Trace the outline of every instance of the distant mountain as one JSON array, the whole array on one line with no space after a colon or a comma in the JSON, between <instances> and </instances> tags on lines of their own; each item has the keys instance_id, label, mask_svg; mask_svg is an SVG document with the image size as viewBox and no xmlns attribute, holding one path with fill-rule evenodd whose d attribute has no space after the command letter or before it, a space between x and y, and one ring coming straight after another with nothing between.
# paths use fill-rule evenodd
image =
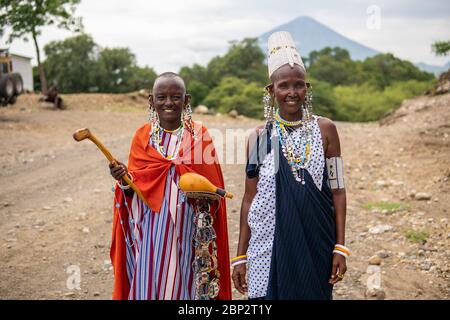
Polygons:
<instances>
[{"instance_id":1,"label":"distant mountain","mask_svg":"<svg viewBox=\"0 0 450 320\"><path fill-rule=\"evenodd\" d=\"M437 76L443 72L444 72L450 69L450 62L449 62L445 65L441 66L431 65L424 63L416 63L415 65L422 70L432 73L433 73Z\"/></svg>"},{"instance_id":2,"label":"distant mountain","mask_svg":"<svg viewBox=\"0 0 450 320\"><path fill-rule=\"evenodd\" d=\"M312 50L319 50L325 47L340 47L348 50L352 59L357 60L363 60L368 57L381 53L346 37L336 32L330 28L310 17L305 16L301 16L289 22L279 26L263 34L259 38L259 44L263 51L267 54L267 41L269 36L276 31L287 31L291 34L302 57L307 57ZM450 62L445 65L441 66L430 65L425 63L416 63L415 65L422 70L433 73L437 76L441 73L450 69Z\"/></svg>"},{"instance_id":3,"label":"distant mountain","mask_svg":"<svg viewBox=\"0 0 450 320\"><path fill-rule=\"evenodd\" d=\"M312 50L319 50L325 47L340 47L348 50L352 59L358 60L362 60L366 58L381 53L350 39L336 32L330 28L310 17L305 16L301 16L285 24L279 26L263 34L259 38L259 43L264 52L267 52L267 40L271 33L278 31L288 31L292 36L302 57L307 57Z\"/></svg>"}]
</instances>

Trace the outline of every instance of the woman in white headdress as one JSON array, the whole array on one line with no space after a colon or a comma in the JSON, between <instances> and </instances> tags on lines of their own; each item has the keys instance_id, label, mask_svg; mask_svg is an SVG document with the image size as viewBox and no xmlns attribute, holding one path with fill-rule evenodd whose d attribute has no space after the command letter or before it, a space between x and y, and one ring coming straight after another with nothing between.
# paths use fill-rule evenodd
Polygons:
<instances>
[{"instance_id":1,"label":"woman in white headdress","mask_svg":"<svg viewBox=\"0 0 450 320\"><path fill-rule=\"evenodd\" d=\"M305 80L306 70L291 35L286 32L276 32L268 38L268 66L271 83L266 87L267 93L264 99L266 123L258 128L249 140L246 173L245 192L241 208L240 233L237 256L232 259L234 286L243 294L247 291L249 299L332 299L332 289L334 284L343 279L346 271L346 258L351 254L345 244L346 196L343 175L343 167L338 134L335 126L331 120L313 115L311 87Z\"/></svg>"}]
</instances>

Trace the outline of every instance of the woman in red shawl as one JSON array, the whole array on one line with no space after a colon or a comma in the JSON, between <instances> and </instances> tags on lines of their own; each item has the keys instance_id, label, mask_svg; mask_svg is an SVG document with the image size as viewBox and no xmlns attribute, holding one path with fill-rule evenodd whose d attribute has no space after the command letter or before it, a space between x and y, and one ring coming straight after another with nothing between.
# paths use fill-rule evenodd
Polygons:
<instances>
[{"instance_id":1,"label":"woman in red shawl","mask_svg":"<svg viewBox=\"0 0 450 320\"><path fill-rule=\"evenodd\" d=\"M178 186L179 177L186 172L195 172L205 177L218 187L224 188L224 182L213 144L206 128L199 123L193 122L191 118L190 95L186 94L185 84L181 77L173 73L164 73L156 79L149 100L150 123L144 125L137 130L132 141L128 163L128 168L122 163L115 167L111 166L111 174L118 181L115 190L113 233L110 253L115 275L113 299L166 300L190 300L195 298L195 282L192 264L194 260L194 248L193 243L194 229L193 218L194 212L192 204L187 200ZM217 299L224 300L231 299L228 243L225 201L222 199L213 224L216 234L218 269L220 276L220 290ZM138 197L121 178L126 174L133 180L145 197L147 204Z\"/></svg>"}]
</instances>

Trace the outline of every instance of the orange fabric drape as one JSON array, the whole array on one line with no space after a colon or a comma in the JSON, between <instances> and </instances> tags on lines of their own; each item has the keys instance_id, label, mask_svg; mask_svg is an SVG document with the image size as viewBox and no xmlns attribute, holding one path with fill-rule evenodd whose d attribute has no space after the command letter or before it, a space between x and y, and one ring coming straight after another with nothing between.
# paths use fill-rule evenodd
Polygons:
<instances>
[{"instance_id":1,"label":"orange fabric drape","mask_svg":"<svg viewBox=\"0 0 450 320\"><path fill-rule=\"evenodd\" d=\"M172 161L162 157L160 153L149 145L151 127L148 123L139 128L134 135L131 146L128 164L128 169L134 177L134 182L141 191L154 212L160 212L165 190L165 180L172 163L179 175L189 172L194 172L205 177L218 187L224 189L224 182L220 166L217 159L212 141L205 127L195 122L194 129L198 137L196 141L185 130L178 158ZM113 231L110 254L114 270L114 286L113 299L128 299L129 289L126 267L126 245L119 217L122 217L123 223L127 224L127 213L124 207L123 195L120 189L116 187L115 194L116 201L121 204L118 209L114 204L114 212ZM219 300L231 300L231 291L228 237L225 199L222 199L213 225L217 235L216 241L217 245L218 267L220 274L220 285Z\"/></svg>"}]
</instances>

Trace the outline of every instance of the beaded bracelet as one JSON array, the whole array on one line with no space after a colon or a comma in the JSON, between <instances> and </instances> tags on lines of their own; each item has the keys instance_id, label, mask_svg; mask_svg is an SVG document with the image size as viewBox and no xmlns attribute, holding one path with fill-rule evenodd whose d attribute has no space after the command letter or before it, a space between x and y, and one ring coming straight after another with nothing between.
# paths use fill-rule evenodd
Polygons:
<instances>
[{"instance_id":1,"label":"beaded bracelet","mask_svg":"<svg viewBox=\"0 0 450 320\"><path fill-rule=\"evenodd\" d=\"M336 253L341 255L345 257L346 258L348 258L350 255L351 254L349 249L345 246L337 244L336 244L334 248L333 253Z\"/></svg>"},{"instance_id":2,"label":"beaded bracelet","mask_svg":"<svg viewBox=\"0 0 450 320\"><path fill-rule=\"evenodd\" d=\"M239 260L243 258L245 258L246 260L247 256L248 255L241 255L237 256L231 259L231 262Z\"/></svg>"},{"instance_id":3,"label":"beaded bracelet","mask_svg":"<svg viewBox=\"0 0 450 320\"><path fill-rule=\"evenodd\" d=\"M241 259L243 260L236 261L231 263L231 267L233 267L233 268L237 266L242 264L246 264L247 263L247 259Z\"/></svg>"},{"instance_id":4,"label":"beaded bracelet","mask_svg":"<svg viewBox=\"0 0 450 320\"><path fill-rule=\"evenodd\" d=\"M234 267L238 265L247 263L247 255L241 255L231 259L231 267Z\"/></svg>"},{"instance_id":5,"label":"beaded bracelet","mask_svg":"<svg viewBox=\"0 0 450 320\"><path fill-rule=\"evenodd\" d=\"M348 255L341 251L335 249L334 251L333 249L333 253L341 255L345 257L346 258L348 258Z\"/></svg>"}]
</instances>

